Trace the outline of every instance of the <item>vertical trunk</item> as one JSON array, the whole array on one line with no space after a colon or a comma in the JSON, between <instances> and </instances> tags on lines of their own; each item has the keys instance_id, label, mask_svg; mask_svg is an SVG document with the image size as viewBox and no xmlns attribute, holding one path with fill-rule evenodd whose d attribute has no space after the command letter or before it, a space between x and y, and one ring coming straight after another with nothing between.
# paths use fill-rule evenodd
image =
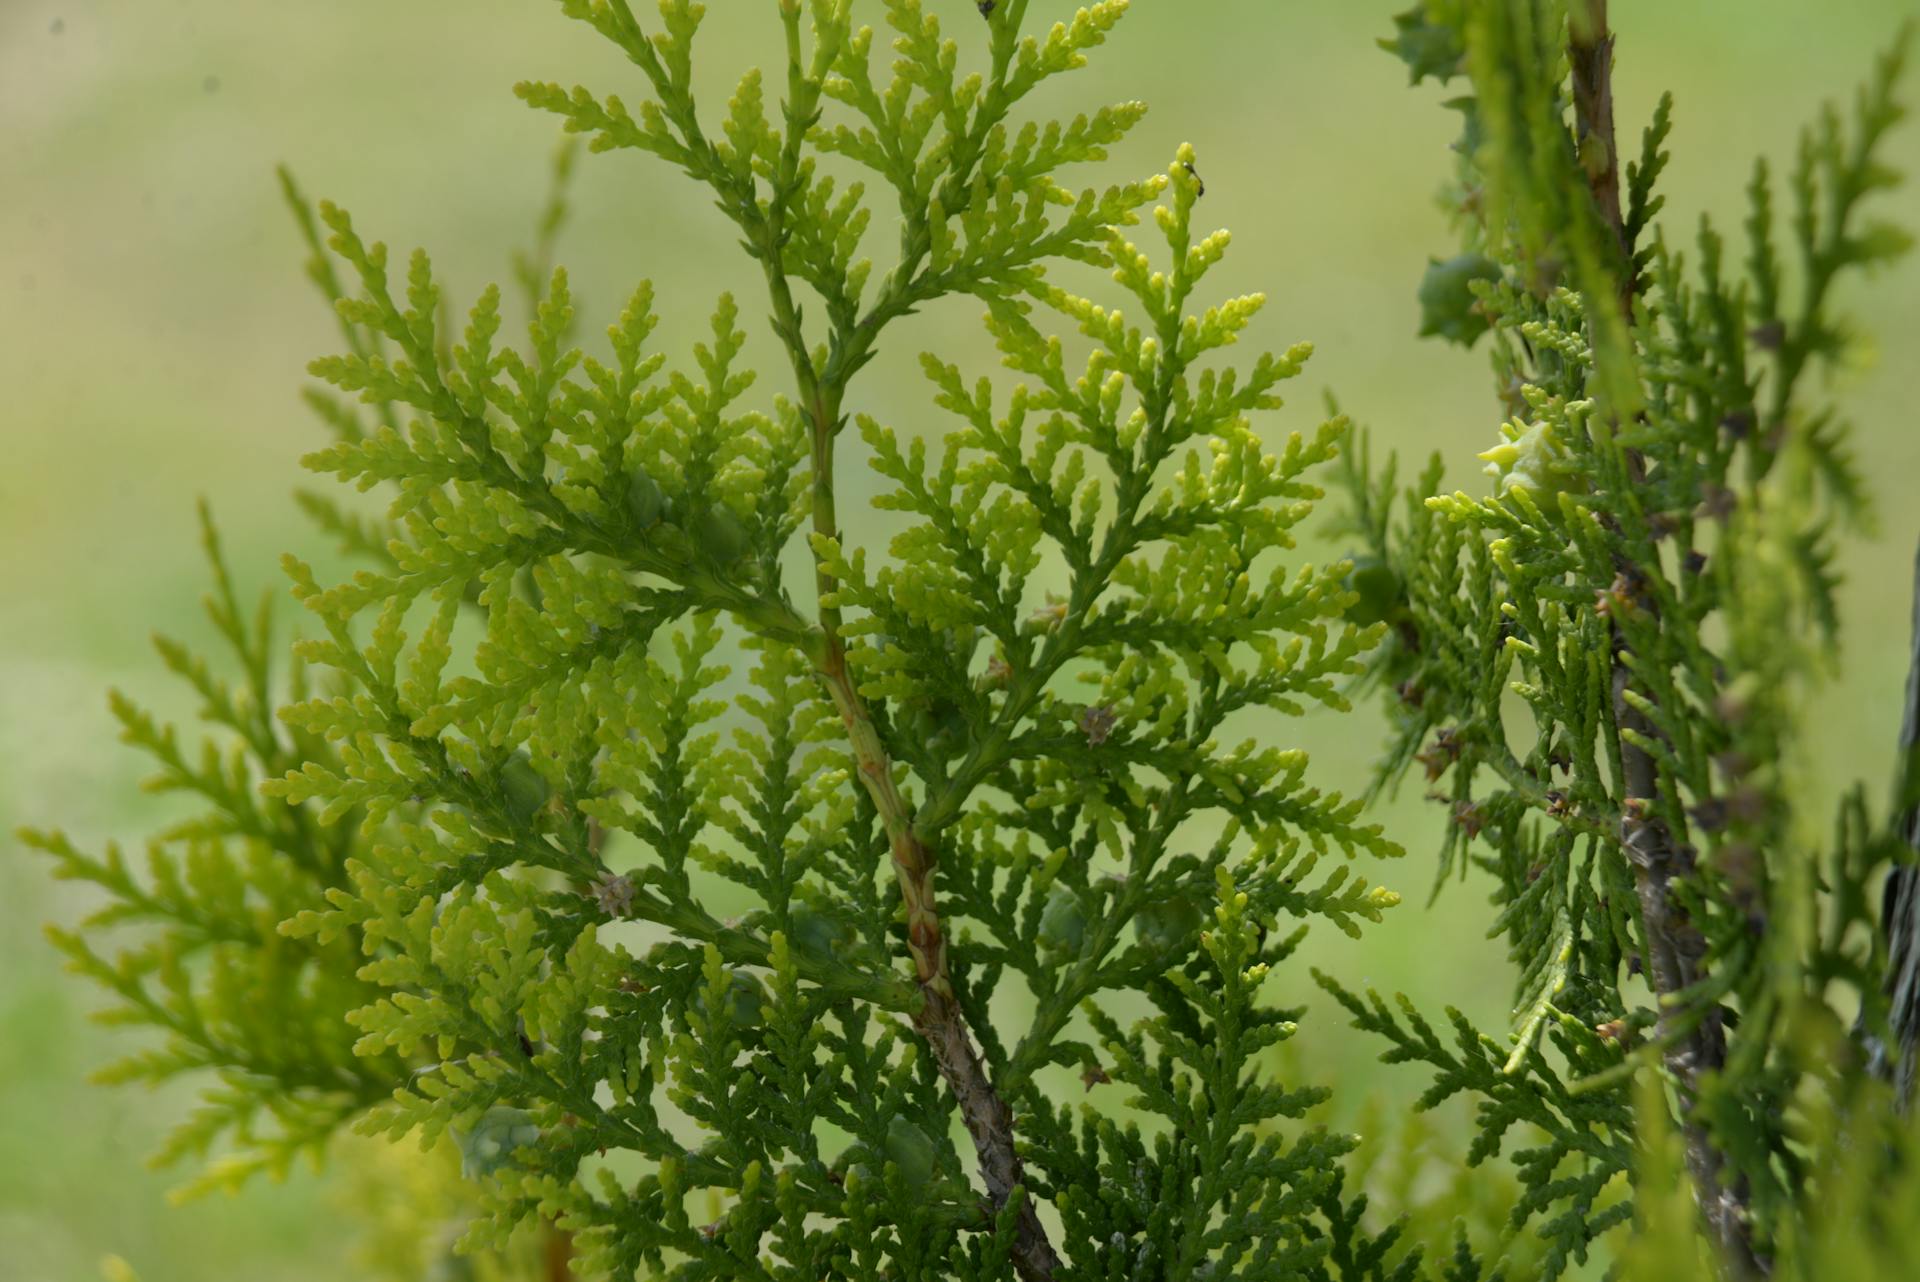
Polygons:
<instances>
[{"instance_id":1,"label":"vertical trunk","mask_svg":"<svg viewBox=\"0 0 1920 1282\"><path fill-rule=\"evenodd\" d=\"M1706 1012L1685 1036L1672 1037L1669 1026L1681 1013L1662 1002L1657 1030L1667 1047L1663 1060L1679 1091L1686 1162L1704 1223L1736 1277L1748 1277L1767 1272L1752 1246L1742 1189L1726 1183L1722 1158L1707 1132L1691 1116L1700 1074L1719 1069L1725 1061L1725 1031L1719 1011ZM1657 819L1630 814L1622 823L1622 841L1633 870L1645 934L1646 972L1650 985L1661 998L1683 991L1701 978L1700 964L1707 947L1699 932L1671 903L1670 886L1674 876L1685 873L1665 825ZM1658 795L1655 760L1645 751L1623 742L1622 753L1628 808L1641 801L1650 811ZM1655 731L1622 696L1628 685L1626 667L1615 661L1615 719L1621 727L1648 736Z\"/></svg>"},{"instance_id":2,"label":"vertical trunk","mask_svg":"<svg viewBox=\"0 0 1920 1282\"><path fill-rule=\"evenodd\" d=\"M1671 903L1670 882L1687 872L1667 826L1657 818L1659 779L1657 762L1644 750L1624 740L1621 746L1625 812L1620 838L1634 873L1645 938L1647 978L1662 1000L1698 981L1706 946L1697 928ZM1718 1011L1707 1012L1683 1036L1666 1037L1677 1014L1663 1003L1659 1016L1667 1070L1678 1086L1687 1165L1704 1224L1728 1267L1738 1278L1765 1274L1767 1265L1754 1252L1742 1188L1726 1183L1723 1158L1692 1114L1699 1078L1723 1066L1726 1034ZM1617 251L1618 304L1630 320L1633 294L1632 251L1623 226L1611 80L1614 39L1608 25L1606 0L1588 0L1583 13L1571 14L1568 51L1576 137L1594 206ZM1652 739L1656 730L1625 697L1632 675L1622 659L1625 643L1616 632L1613 680L1615 721L1619 727ZM1629 584L1641 580L1635 567L1619 566ZM1637 455L1628 459L1630 471L1639 472Z\"/></svg>"}]
</instances>

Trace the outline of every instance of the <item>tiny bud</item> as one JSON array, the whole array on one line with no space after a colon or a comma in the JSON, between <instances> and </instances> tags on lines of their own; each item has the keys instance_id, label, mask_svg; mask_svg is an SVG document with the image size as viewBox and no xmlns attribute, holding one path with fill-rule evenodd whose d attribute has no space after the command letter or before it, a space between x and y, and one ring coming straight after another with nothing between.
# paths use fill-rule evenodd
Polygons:
<instances>
[{"instance_id":1,"label":"tiny bud","mask_svg":"<svg viewBox=\"0 0 1920 1282\"><path fill-rule=\"evenodd\" d=\"M1759 875L1760 861L1757 851L1750 845L1740 842L1732 842L1718 849L1714 854L1714 864L1717 870L1731 882L1737 891L1751 891Z\"/></svg>"},{"instance_id":2,"label":"tiny bud","mask_svg":"<svg viewBox=\"0 0 1920 1282\"><path fill-rule=\"evenodd\" d=\"M523 751L514 754L500 769L498 777L506 809L511 817L519 824L529 824L548 802L550 791L547 781L531 764L529 756Z\"/></svg>"},{"instance_id":3,"label":"tiny bud","mask_svg":"<svg viewBox=\"0 0 1920 1282\"><path fill-rule=\"evenodd\" d=\"M1758 824L1765 820L1769 809L1767 797L1760 789L1750 786L1745 786L1732 791L1727 800L1728 813L1735 821L1747 824Z\"/></svg>"},{"instance_id":4,"label":"tiny bud","mask_svg":"<svg viewBox=\"0 0 1920 1282\"><path fill-rule=\"evenodd\" d=\"M1635 573L1623 570L1616 573L1615 577L1606 589L1596 590L1595 614L1609 618L1621 618L1630 616L1637 608L1636 598L1642 585L1639 576Z\"/></svg>"},{"instance_id":5,"label":"tiny bud","mask_svg":"<svg viewBox=\"0 0 1920 1282\"><path fill-rule=\"evenodd\" d=\"M1117 717L1110 707L1099 705L1084 709L1078 719L1079 728L1085 733L1090 746L1099 746L1107 741L1117 724Z\"/></svg>"},{"instance_id":6,"label":"tiny bud","mask_svg":"<svg viewBox=\"0 0 1920 1282\"><path fill-rule=\"evenodd\" d=\"M1434 742L1431 748L1415 755L1414 759L1424 765L1428 782L1439 779L1461 755L1461 746L1455 729L1444 727L1436 731Z\"/></svg>"},{"instance_id":7,"label":"tiny bud","mask_svg":"<svg viewBox=\"0 0 1920 1282\"><path fill-rule=\"evenodd\" d=\"M609 870L603 870L592 882L587 893L605 916L614 921L630 917L637 889L631 878L623 874L616 874Z\"/></svg>"},{"instance_id":8,"label":"tiny bud","mask_svg":"<svg viewBox=\"0 0 1920 1282\"><path fill-rule=\"evenodd\" d=\"M933 1175L936 1158L935 1145L923 1129L896 1113L890 1120L884 1140L886 1158L899 1169L902 1179L911 1187L924 1186Z\"/></svg>"},{"instance_id":9,"label":"tiny bud","mask_svg":"<svg viewBox=\"0 0 1920 1282\"><path fill-rule=\"evenodd\" d=\"M1067 605L1063 602L1051 600L1034 611L1030 617L1033 624L1046 631L1055 631L1067 619Z\"/></svg>"}]
</instances>

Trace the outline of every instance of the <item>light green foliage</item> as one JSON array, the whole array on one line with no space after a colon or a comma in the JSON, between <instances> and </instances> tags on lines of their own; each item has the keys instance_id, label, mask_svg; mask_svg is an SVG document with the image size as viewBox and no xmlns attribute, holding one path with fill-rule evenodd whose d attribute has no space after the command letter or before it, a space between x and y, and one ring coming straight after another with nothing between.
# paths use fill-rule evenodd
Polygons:
<instances>
[{"instance_id":1,"label":"light green foliage","mask_svg":"<svg viewBox=\"0 0 1920 1282\"><path fill-rule=\"evenodd\" d=\"M723 296L688 358L660 344L650 287L639 286L593 348L578 347L571 277L546 267L566 208L557 186L535 247L515 259L531 314L523 346L508 346L500 291L484 290L457 328L426 254L398 263L331 204L313 214L288 184L346 349L311 366L334 439L308 466L389 501L375 521L317 495L302 501L363 568L335 583L291 556L285 565L314 628L295 650L328 681L278 698L259 639L241 649L254 681L238 727L261 741L260 768L207 784L236 824L285 825L328 852L323 871L248 909L235 967L303 959L320 1048L257 1064L238 1059L269 1031L247 1026L230 1053L156 1064L152 1076L212 1065L279 1107L321 1066L346 1082L287 1142L318 1149L336 1127L457 1147L482 1202L466 1245L506 1249L517 1226L550 1222L571 1235L579 1277L1043 1277L1031 1204L1055 1233L1059 1276L1382 1277L1391 1237L1368 1238L1341 1197L1335 1162L1351 1141L1298 1123L1322 1093L1265 1082L1258 1066L1299 1015L1264 1006L1259 986L1317 917L1355 934L1398 899L1352 875L1347 855L1397 853L1351 801L1308 784L1304 754L1253 738L1247 713L1338 707L1380 631L1348 622L1347 566L1303 567L1287 557L1345 427L1337 418L1270 451L1258 425L1310 349L1226 361L1264 297L1201 301L1229 238L1193 227L1203 188L1190 149L1154 178L1102 188L1068 185L1068 166L1103 159L1144 111L1132 102L1053 122L1017 114L1030 92L1084 62L1126 11L1112 0L1027 36L1027 0L964 7L954 34L916 0L888 0L892 58L846 0L783 0L784 81L747 71L724 110L694 101L699 5L668 0L644 24L623 0L563 2L638 69L644 101L531 82L518 93L603 151L641 150L707 187L763 275L782 374L747 367L748 305ZM859 408L854 381L894 321L953 294L976 298L1016 384L923 358L945 434L905 437ZM837 522L833 463L852 424L901 528L887 546L857 546ZM143 892L113 865L62 853L132 916ZM151 910L176 935L203 906L197 881ZM1078 295L1075 277L1111 277L1124 312ZM898 228L898 248L874 270L874 226ZM239 1153L278 1142L229 1123Z\"/></svg>"},{"instance_id":2,"label":"light green foliage","mask_svg":"<svg viewBox=\"0 0 1920 1282\"><path fill-rule=\"evenodd\" d=\"M1389 1220L1379 1238L1428 1245L1430 1253L1414 1262L1420 1276L1467 1279L1480 1276L1489 1261L1497 1258L1501 1277L1527 1278L1540 1276L1542 1254L1551 1247L1530 1235L1516 1235L1511 1228L1512 1211L1524 1192L1520 1182L1493 1166L1466 1166L1460 1159L1457 1119L1446 1114L1459 1111L1469 1097L1461 1094L1450 1106L1407 1112L1377 1096L1368 1100L1355 1125L1360 1141L1347 1166L1367 1191L1349 1204L1349 1214Z\"/></svg>"},{"instance_id":3,"label":"light green foliage","mask_svg":"<svg viewBox=\"0 0 1920 1282\"><path fill-rule=\"evenodd\" d=\"M453 1139L425 1151L412 1144L394 1145L383 1140L348 1137L332 1146L329 1210L350 1217L356 1234L352 1276L374 1282L513 1282L540 1277L542 1256L553 1247L554 1237L535 1225L518 1234L505 1250L482 1253L460 1252L457 1245L473 1213L476 1189L463 1172L462 1144Z\"/></svg>"},{"instance_id":4,"label":"light green foliage","mask_svg":"<svg viewBox=\"0 0 1920 1282\"><path fill-rule=\"evenodd\" d=\"M1886 1025L1871 885L1904 851L1850 794L1827 837L1810 817L1796 751L1834 645L1836 532L1868 517L1840 418L1808 386L1850 341L1830 302L1835 283L1908 247L1861 208L1897 178L1879 158L1902 54L1802 140L1780 221L1764 165L1751 184L1742 263L1707 222L1684 254L1657 223L1672 104L1653 109L1636 164L1616 155L1604 6L1581 0L1422 0L1383 42L1421 81L1464 79L1452 245L1418 282L1421 332L1492 352L1499 430L1474 491L1443 492L1438 458L1405 491L1331 420L1269 448L1265 422L1311 349L1232 358L1265 297L1217 289L1229 235L1195 222L1206 191L1190 147L1144 181L1080 185L1144 114L1137 102L1052 119L1029 105L1119 31L1126 3L1106 0L1029 33L1029 1L785 0L753 11L784 39L776 75L746 69L724 105L704 100L698 3L561 0L631 65L632 98L529 81L517 93L600 152L637 152L703 188L764 283L765 304L721 295L704 327L668 338L645 282L585 341L573 276L554 265L578 139L559 148L533 241L458 320L425 252L398 264L343 211L285 189L342 337L307 398L329 435L308 466L385 503L378 515L317 491L298 500L357 570L345 578L285 559L308 622L284 670L266 607L244 619L209 522L213 619L239 679L163 640L215 733L202 752L117 695L124 736L203 809L156 834L144 864L33 832L60 875L94 884L106 906L55 944L158 1044L109 1070L111 1080L200 1079L204 1103L161 1156L205 1158L200 1189L344 1152L376 1274L397 1278L986 1279L1544 1280L1610 1264L1619 1278L1908 1276L1917 1266L1899 1217L1914 1199L1909 1130L1860 1067ZM1370 684L1389 690L1394 733L1376 791L1420 765L1450 820L1435 879L1486 878L1516 975L1510 1027L1492 1033L1317 976L1358 1027L1433 1077L1416 1108L1471 1111L1472 1140L1443 1159L1444 1124L1368 1113L1365 1142L1312 1123L1328 1091L1292 1084L1297 1009L1269 1005L1267 981L1319 920L1355 936L1399 899L1353 874L1352 854L1397 855L1357 799L1319 789L1273 727ZM922 356L936 427L887 423L858 380L901 319L954 301L978 306L1010 378ZM1336 460L1350 489L1354 560L1303 567L1293 544ZM838 510L849 490L871 495L892 537L868 544ZM754 368L750 333L765 315L778 369Z\"/></svg>"},{"instance_id":5,"label":"light green foliage","mask_svg":"<svg viewBox=\"0 0 1920 1282\"><path fill-rule=\"evenodd\" d=\"M1409 1007L1323 981L1399 1060L1425 1063L1436 1076L1423 1107L1463 1091L1477 1099L1479 1133L1466 1156L1475 1165L1506 1151L1523 1186L1510 1220L1547 1244L1536 1276L1556 1277L1610 1229L1635 1218L1660 1239L1625 1276L1674 1277L1702 1238L1694 1216L1629 1197L1631 1173L1673 1136L1688 1162L1650 1178L1675 1197L1738 1200L1740 1212L1703 1235L1737 1275L1743 1255L1819 1274L1810 1227L1822 1218L1807 1137L1822 1135L1826 1092L1855 1055L1843 1045L1848 1020L1876 1033L1883 1017L1872 888L1899 848L1850 796L1832 828L1809 813L1797 747L1833 643L1836 531L1866 516L1839 416L1810 389L1809 370L1842 354L1844 328L1828 301L1835 280L1901 253L1906 236L1867 221L1868 197L1898 180L1879 158L1905 45L1886 58L1845 119L1830 111L1805 135L1789 179L1784 251L1764 164L1751 185L1744 268L1704 220L1688 263L1654 219L1673 109L1662 100L1607 216L1610 136L1590 113L1595 34L1588 5L1494 0L1460 7L1454 20L1474 98L1464 105L1478 140L1460 158L1462 251L1490 255L1498 276L1471 284L1476 313L1492 325L1494 383L1507 419L1478 492L1441 492L1438 460L1397 510L1393 475L1352 468L1357 533L1406 594L1377 663L1397 726L1382 784L1418 763L1450 815L1439 877L1476 868L1490 879L1517 977L1508 1035L1486 1035L1454 1013L1444 1035ZM1450 21L1431 4L1401 23ZM1636 1126L1632 1082L1646 1087ZM1418 78L1427 64L1401 42Z\"/></svg>"},{"instance_id":6,"label":"light green foliage","mask_svg":"<svg viewBox=\"0 0 1920 1282\"><path fill-rule=\"evenodd\" d=\"M258 786L302 761L337 762L326 742L276 723L274 708L284 688L303 698L311 682L297 660L282 679L268 595L251 614L241 607L211 522L203 507L204 542L216 578L206 612L241 675L235 684L170 637L155 638L163 663L192 689L211 733L195 747L122 693L111 699L124 741L155 761L148 789L189 798L200 807L152 836L141 859L110 843L100 855L81 850L61 833L26 831L21 838L53 858L55 876L98 886L107 901L75 930L50 928L49 935L76 971L100 985L111 998L102 1019L156 1030L161 1040L100 1072L103 1082L155 1084L182 1074L212 1073L197 1111L175 1130L155 1160L211 1159L187 1192L237 1186L257 1172L284 1175L300 1157L318 1158L333 1133L391 1090L407 1070L391 1053L357 1054L346 1015L374 998L378 989L355 974L361 939L356 931L323 941L285 939L278 926L301 913L325 909L327 892L345 884L358 813L332 828L321 824L317 807L262 798Z\"/></svg>"},{"instance_id":7,"label":"light green foliage","mask_svg":"<svg viewBox=\"0 0 1920 1282\"><path fill-rule=\"evenodd\" d=\"M1536 501L1551 500L1554 495L1579 483L1581 479L1570 459L1565 440L1580 429L1577 419L1593 407L1590 402L1557 403L1536 392L1547 416L1526 424L1514 421L1501 425L1502 442L1479 455L1487 464L1484 472L1497 479L1496 495L1503 496L1515 489L1525 489L1536 496Z\"/></svg>"}]
</instances>

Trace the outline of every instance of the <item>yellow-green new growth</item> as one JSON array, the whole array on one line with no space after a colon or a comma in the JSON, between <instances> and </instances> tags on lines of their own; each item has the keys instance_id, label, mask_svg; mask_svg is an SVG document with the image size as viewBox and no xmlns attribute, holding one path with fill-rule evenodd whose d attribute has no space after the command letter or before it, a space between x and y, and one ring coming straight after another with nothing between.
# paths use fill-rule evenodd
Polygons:
<instances>
[{"instance_id":1,"label":"yellow-green new growth","mask_svg":"<svg viewBox=\"0 0 1920 1282\"><path fill-rule=\"evenodd\" d=\"M1524 489L1538 496L1547 496L1584 489L1584 480L1554 425L1544 420L1523 424L1515 419L1501 425L1502 443L1476 455L1486 463L1484 473L1497 479L1496 495L1504 495L1515 489Z\"/></svg>"},{"instance_id":2,"label":"yellow-green new growth","mask_svg":"<svg viewBox=\"0 0 1920 1282\"><path fill-rule=\"evenodd\" d=\"M605 152L650 153L708 189L760 278L778 366L749 368L751 310L724 294L686 359L656 352L652 289L638 287L601 342L578 343L568 274L548 271L558 196L515 272L530 295L525 344L511 345L499 290L484 290L455 334L426 254L410 254L402 281L341 209L298 207L347 349L311 369L365 409L324 401L336 438L309 466L391 501L378 525L311 506L366 566L341 583L290 557L295 593L319 624L299 651L328 681L298 686L279 715L295 746L268 747L270 692L235 722L259 743L289 854L323 853L247 957L332 961L312 1006L350 1029L296 1066L187 1034L183 1047L263 1083L214 1122L245 1144L276 1090L298 1095L269 1164L347 1124L386 1135L464 1136L482 1211L467 1240L498 1244L519 1224L554 1225L579 1277L1048 1280L1159 1259L1183 1277L1271 1252L1306 1267L1348 1247L1352 1224L1328 1220L1334 1141L1298 1123L1316 1096L1264 1084L1262 1052L1293 1029L1256 991L1309 919L1356 931L1396 901L1348 872L1347 855L1396 852L1353 801L1310 784L1305 754L1240 729L1250 711L1337 707L1377 632L1346 621L1345 566L1304 567L1289 553L1346 428L1338 418L1268 448L1262 422L1310 348L1227 362L1266 296L1195 299L1231 242L1191 226L1205 189L1191 146L1148 179L1092 186L1067 168L1104 159L1144 110L1124 102L1064 121L1020 119L1022 98L1106 41L1127 7L1112 0L1026 36L1027 0L955 8L884 0L889 56L849 0L783 0L784 77L749 69L717 112L695 92L702 5L667 0L644 22L627 0L562 0L635 66L641 102L534 81L518 93ZM961 294L980 300L1015 387L923 358L947 431L900 433L862 401L859 375L902 317ZM1107 1081L1093 1047L1110 1032L1137 1042L1117 1071L1173 1124L1162 1152L1060 1104L1056 1068ZM1103 1171L1127 1167L1182 1213L1108 1199ZM55 844L66 864L129 900L144 893L114 858L95 864ZM1125 1035L1090 1011L1147 989L1157 1014ZM847 496L873 491L898 530L877 546ZM77 946L75 956L138 1004L149 990ZM1161 1089L1174 1066L1212 1076L1205 1101ZM880 483L847 487L837 473L855 457ZM1219 930L1202 929L1220 886L1232 892ZM1184 1039L1201 1024L1219 1031L1204 1059ZM1157 199L1146 248L1128 240ZM234 821L268 829L249 797Z\"/></svg>"}]
</instances>

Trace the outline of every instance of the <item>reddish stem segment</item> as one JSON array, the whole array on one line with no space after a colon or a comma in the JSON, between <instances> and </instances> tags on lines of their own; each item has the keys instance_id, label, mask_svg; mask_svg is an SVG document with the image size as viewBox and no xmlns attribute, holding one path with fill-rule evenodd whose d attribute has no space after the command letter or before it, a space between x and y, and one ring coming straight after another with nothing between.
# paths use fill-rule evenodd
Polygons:
<instances>
[{"instance_id":1,"label":"reddish stem segment","mask_svg":"<svg viewBox=\"0 0 1920 1282\"><path fill-rule=\"evenodd\" d=\"M1004 1206L1016 1187L1026 1188L1025 1171L1014 1144L1011 1113L989 1077L958 1004L948 975L946 943L934 892L935 854L914 832L914 813L894 780L893 763L848 669L837 609L823 606L816 669L840 715L855 756L856 770L886 829L892 862L906 910L908 945L924 1002L913 1021L955 1099L976 1150L980 1172L996 1210ZM838 540L833 504L833 444L837 415L818 389L812 397L815 534ZM1050 1282L1061 1263L1030 1201L1024 1198L1017 1215L1013 1260L1024 1282ZM817 587L825 597L838 585L824 564L816 563Z\"/></svg>"}]
</instances>

